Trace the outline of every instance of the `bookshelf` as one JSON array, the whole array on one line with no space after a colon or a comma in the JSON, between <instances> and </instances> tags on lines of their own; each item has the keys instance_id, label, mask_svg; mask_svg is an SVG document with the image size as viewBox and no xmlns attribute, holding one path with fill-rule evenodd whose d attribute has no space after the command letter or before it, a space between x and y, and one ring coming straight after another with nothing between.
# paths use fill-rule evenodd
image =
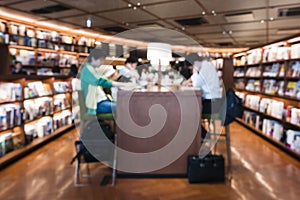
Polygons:
<instances>
[{"instance_id":1,"label":"bookshelf","mask_svg":"<svg viewBox=\"0 0 300 200\"><path fill-rule=\"evenodd\" d=\"M242 120L237 119L237 121L291 155L300 160L300 44L300 36L295 36L278 42L237 54L233 55L234 69L234 84L236 93L244 100L245 113Z\"/></svg>"},{"instance_id":2,"label":"bookshelf","mask_svg":"<svg viewBox=\"0 0 300 200\"><path fill-rule=\"evenodd\" d=\"M72 33L60 30L50 27L45 27L33 26L29 23L10 20L0 17L0 51L2 55L0 57L0 63L3 67L0 70L1 74L8 74L10 71L11 60L15 60L20 61L23 65L23 69L30 75L51 75L52 69L55 66L59 66L61 75L66 75L69 73L71 64L75 64L79 67L86 59L93 48L98 47L103 47L109 44L99 42L102 40L96 34L95 36L85 35L82 33ZM107 63L115 65L122 65L125 61L113 58L111 62L108 58ZM107 46L106 51L108 56L115 56L117 49ZM122 56L130 53L123 50L128 48L118 45L123 48L118 48L118 56ZM110 44L110 46L115 46L115 44Z\"/></svg>"},{"instance_id":3,"label":"bookshelf","mask_svg":"<svg viewBox=\"0 0 300 200\"><path fill-rule=\"evenodd\" d=\"M62 134L67 130L74 127L74 121L72 117L72 102L76 101L72 95L72 78L65 76L54 77L42 76L22 76L8 75L4 77L0 76L0 90L2 94L0 98L0 168L2 168L49 141Z\"/></svg>"}]
</instances>

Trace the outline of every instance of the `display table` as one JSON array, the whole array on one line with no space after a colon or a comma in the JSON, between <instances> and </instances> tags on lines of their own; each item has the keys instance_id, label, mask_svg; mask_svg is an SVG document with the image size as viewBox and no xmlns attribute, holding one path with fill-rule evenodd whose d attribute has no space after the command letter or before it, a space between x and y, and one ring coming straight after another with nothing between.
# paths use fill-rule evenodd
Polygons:
<instances>
[{"instance_id":1,"label":"display table","mask_svg":"<svg viewBox=\"0 0 300 200\"><path fill-rule=\"evenodd\" d=\"M119 91L118 96L116 116L117 152L117 166L118 174L123 173L136 173L161 175L186 175L187 171L187 155L198 154L201 143L201 128L200 124L201 112L201 92L193 90L172 92L168 90L153 88L145 92Z\"/></svg>"}]
</instances>

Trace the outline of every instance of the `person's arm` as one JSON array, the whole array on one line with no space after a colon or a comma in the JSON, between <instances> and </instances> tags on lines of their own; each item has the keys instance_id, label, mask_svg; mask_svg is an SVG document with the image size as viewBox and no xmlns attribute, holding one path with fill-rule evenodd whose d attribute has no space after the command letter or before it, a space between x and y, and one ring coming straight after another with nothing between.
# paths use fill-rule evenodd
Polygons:
<instances>
[{"instance_id":1,"label":"person's arm","mask_svg":"<svg viewBox=\"0 0 300 200\"><path fill-rule=\"evenodd\" d=\"M125 83L127 82L120 82L112 81L112 86L115 87L133 87L137 86L137 84L130 82Z\"/></svg>"},{"instance_id":2,"label":"person's arm","mask_svg":"<svg viewBox=\"0 0 300 200\"><path fill-rule=\"evenodd\" d=\"M192 79L190 78L187 80L183 81L182 85L185 86L192 86Z\"/></svg>"},{"instance_id":3,"label":"person's arm","mask_svg":"<svg viewBox=\"0 0 300 200\"><path fill-rule=\"evenodd\" d=\"M104 88L108 88L112 87L112 81L106 79L102 77L97 79L87 68L88 67L84 67L81 74L80 78L82 82L85 82L85 84L97 86L100 86Z\"/></svg>"}]
</instances>

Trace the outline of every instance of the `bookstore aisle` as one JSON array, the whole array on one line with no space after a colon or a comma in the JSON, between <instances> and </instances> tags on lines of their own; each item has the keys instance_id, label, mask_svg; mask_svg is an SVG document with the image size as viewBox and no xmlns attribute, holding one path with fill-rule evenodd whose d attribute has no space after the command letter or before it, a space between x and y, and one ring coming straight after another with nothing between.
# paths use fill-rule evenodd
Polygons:
<instances>
[{"instance_id":1,"label":"bookstore aisle","mask_svg":"<svg viewBox=\"0 0 300 200\"><path fill-rule=\"evenodd\" d=\"M73 187L73 179L74 165L70 165L70 161L74 153L74 140L78 137L75 130L70 131L56 140L46 145L29 155L6 168L0 172L0 199L12 200L23 199L47 199L78 200L83 199L87 200L116 199L144 200L167 199L200 199L207 200L212 199L253 200L259 199L294 200L299 199L300 193L300 163L271 144L243 127L236 123L231 124L232 140L233 168L233 181L222 184L189 184L186 178L158 179L117 179L117 183L115 187L105 186L101 186L100 182L104 175L110 174L110 170L106 167L100 164L93 164L91 167L92 174L98 174L92 178L90 186L80 187Z\"/></svg>"}]
</instances>

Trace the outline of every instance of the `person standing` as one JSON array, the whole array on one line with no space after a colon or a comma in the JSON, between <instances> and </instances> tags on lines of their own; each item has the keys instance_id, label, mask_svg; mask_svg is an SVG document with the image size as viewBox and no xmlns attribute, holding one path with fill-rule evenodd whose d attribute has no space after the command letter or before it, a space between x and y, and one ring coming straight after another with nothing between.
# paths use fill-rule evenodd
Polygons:
<instances>
[{"instance_id":1,"label":"person standing","mask_svg":"<svg viewBox=\"0 0 300 200\"><path fill-rule=\"evenodd\" d=\"M191 85L196 88L200 88L202 93L202 115L205 114L219 113L222 112L221 106L223 102L221 90L220 85L220 80L217 71L214 66L205 59L201 57L196 53L192 53L187 56L186 60L193 66L193 73L191 77L182 84L187 85ZM205 137L206 131L202 126L202 137Z\"/></svg>"}]
</instances>

